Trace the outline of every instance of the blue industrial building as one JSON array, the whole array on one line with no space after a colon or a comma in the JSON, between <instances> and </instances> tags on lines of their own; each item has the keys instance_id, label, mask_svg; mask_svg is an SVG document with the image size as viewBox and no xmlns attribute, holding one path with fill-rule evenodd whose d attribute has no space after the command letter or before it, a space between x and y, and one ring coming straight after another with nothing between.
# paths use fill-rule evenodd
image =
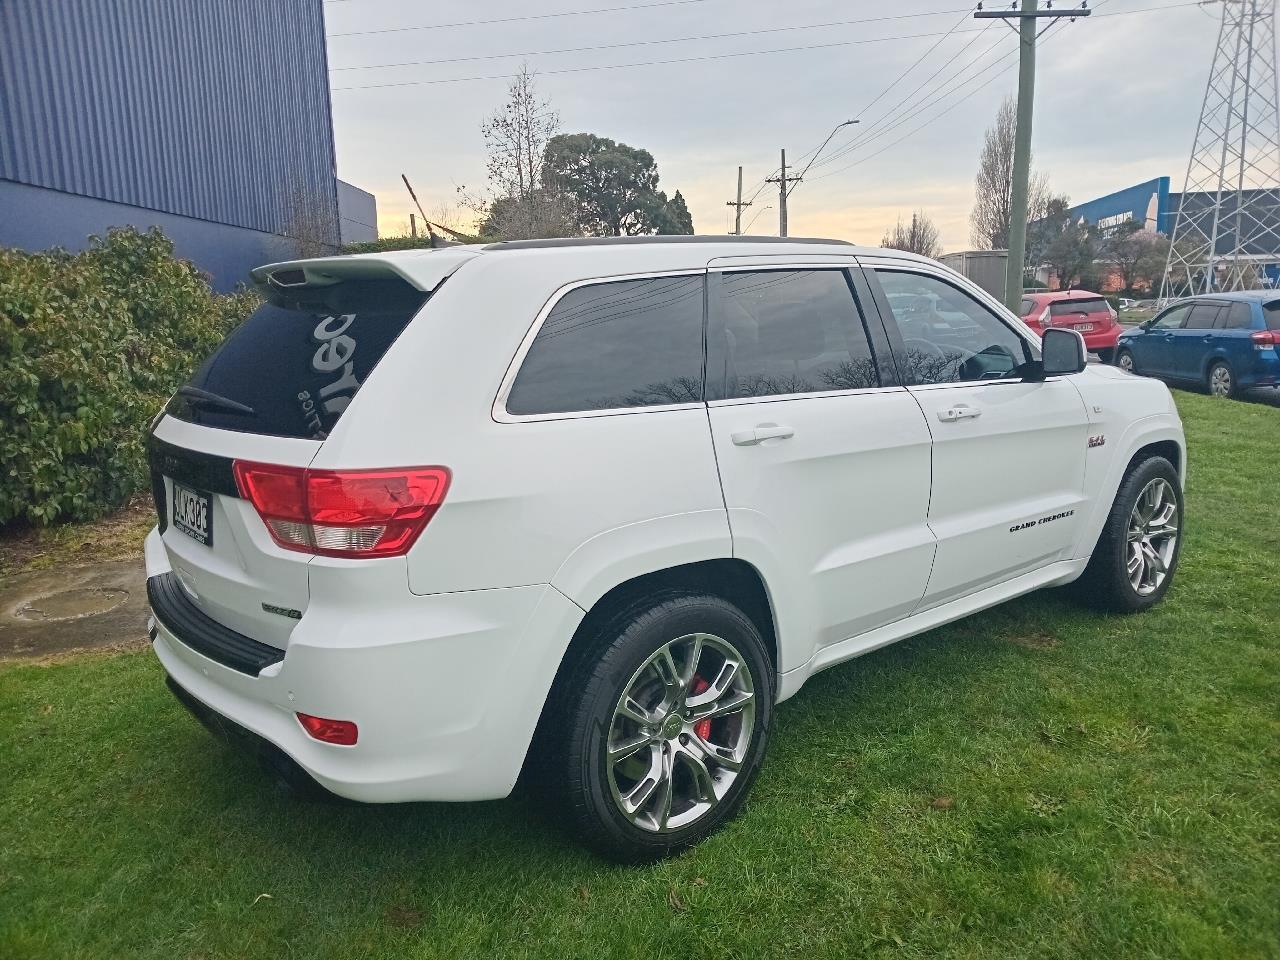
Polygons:
<instances>
[{"instance_id":1,"label":"blue industrial building","mask_svg":"<svg viewBox=\"0 0 1280 960\"><path fill-rule=\"evenodd\" d=\"M0 245L36 250L57 246L76 249L112 225L159 226L175 243L178 253L209 273L218 289L230 289L259 264L377 236L374 197L336 178L322 0L0 0Z\"/></svg>"},{"instance_id":2,"label":"blue industrial building","mask_svg":"<svg viewBox=\"0 0 1280 960\"><path fill-rule=\"evenodd\" d=\"M1208 192L1171 193L1169 177L1159 177L1071 207L1070 212L1074 219L1098 226L1105 230L1131 220L1150 230L1170 235L1180 209L1202 209L1215 201L1215 195ZM1280 260L1280 189L1247 190L1245 198L1249 205L1245 235L1259 238L1253 243L1246 243L1245 254L1263 265ZM1225 229L1218 239L1219 253L1225 253L1235 248L1235 238L1233 232L1236 194L1229 191L1224 194L1222 221ZM1265 217L1265 224L1275 224L1270 230L1257 230L1253 221L1256 216Z\"/></svg>"}]
</instances>

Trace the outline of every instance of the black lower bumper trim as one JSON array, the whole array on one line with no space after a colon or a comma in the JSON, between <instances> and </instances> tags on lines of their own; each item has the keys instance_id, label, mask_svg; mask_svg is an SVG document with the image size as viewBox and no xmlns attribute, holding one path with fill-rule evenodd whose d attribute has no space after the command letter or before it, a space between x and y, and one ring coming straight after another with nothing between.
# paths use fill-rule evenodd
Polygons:
<instances>
[{"instance_id":1,"label":"black lower bumper trim","mask_svg":"<svg viewBox=\"0 0 1280 960\"><path fill-rule=\"evenodd\" d=\"M291 757L273 743L214 710L189 692L170 676L166 674L166 684L177 700L215 737L254 756L276 779L300 795L316 799L340 799L325 788Z\"/></svg>"},{"instance_id":2,"label":"black lower bumper trim","mask_svg":"<svg viewBox=\"0 0 1280 960\"><path fill-rule=\"evenodd\" d=\"M265 667L284 660L285 651L240 634L209 617L190 600L176 575L171 572L150 577L147 582L148 598L155 617L181 642L202 655L238 672L257 677Z\"/></svg>"}]
</instances>

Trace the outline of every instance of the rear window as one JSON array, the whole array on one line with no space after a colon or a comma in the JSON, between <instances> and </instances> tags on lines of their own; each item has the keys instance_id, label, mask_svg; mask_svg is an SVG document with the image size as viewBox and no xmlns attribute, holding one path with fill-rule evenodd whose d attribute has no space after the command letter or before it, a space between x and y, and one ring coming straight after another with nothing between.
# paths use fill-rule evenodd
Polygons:
<instances>
[{"instance_id":1,"label":"rear window","mask_svg":"<svg viewBox=\"0 0 1280 960\"><path fill-rule=\"evenodd\" d=\"M184 421L222 429L293 438L324 439L330 433L363 382L429 296L398 279L350 280L301 295L308 298L291 308L265 303L228 337L170 402L165 412Z\"/></svg>"},{"instance_id":2,"label":"rear window","mask_svg":"<svg viewBox=\"0 0 1280 960\"><path fill-rule=\"evenodd\" d=\"M552 308L532 344L507 397L506 410L514 415L540 415L701 402L703 393L703 274L697 274L589 284L569 290Z\"/></svg>"},{"instance_id":3,"label":"rear window","mask_svg":"<svg viewBox=\"0 0 1280 960\"><path fill-rule=\"evenodd\" d=\"M1080 299L1060 300L1050 304L1050 316L1060 316L1076 314L1107 313L1108 309L1107 301L1102 298L1078 298Z\"/></svg>"},{"instance_id":4,"label":"rear window","mask_svg":"<svg viewBox=\"0 0 1280 960\"><path fill-rule=\"evenodd\" d=\"M1264 316L1268 330L1280 330L1280 301L1275 301L1264 306Z\"/></svg>"}]
</instances>

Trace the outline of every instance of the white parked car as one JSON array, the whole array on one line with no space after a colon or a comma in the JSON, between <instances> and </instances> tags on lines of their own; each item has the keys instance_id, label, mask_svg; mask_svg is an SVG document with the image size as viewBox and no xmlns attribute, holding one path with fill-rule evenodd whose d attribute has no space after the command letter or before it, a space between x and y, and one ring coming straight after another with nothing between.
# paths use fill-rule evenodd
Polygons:
<instances>
[{"instance_id":1,"label":"white parked car","mask_svg":"<svg viewBox=\"0 0 1280 960\"><path fill-rule=\"evenodd\" d=\"M523 771L556 793L580 839L617 860L651 860L700 841L736 811L761 765L775 708L817 671L1033 590L1086 578L1085 596L1110 610L1139 611L1161 600L1177 568L1186 459L1181 421L1164 384L1086 362L1079 333L1050 328L1042 340L978 287L927 258L824 241L678 237L520 242L292 262L253 271L267 303L212 355L154 422L149 449L159 524L145 544L155 650L178 697L211 727L245 736L287 777L359 801L477 800L507 796Z\"/></svg>"}]
</instances>

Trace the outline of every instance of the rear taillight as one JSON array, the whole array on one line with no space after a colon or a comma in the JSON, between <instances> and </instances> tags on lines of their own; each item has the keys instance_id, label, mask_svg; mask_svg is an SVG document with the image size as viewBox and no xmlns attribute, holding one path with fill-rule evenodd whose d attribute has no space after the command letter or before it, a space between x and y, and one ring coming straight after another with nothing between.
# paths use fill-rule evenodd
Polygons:
<instances>
[{"instance_id":1,"label":"rear taillight","mask_svg":"<svg viewBox=\"0 0 1280 960\"><path fill-rule=\"evenodd\" d=\"M234 474L241 495L252 503L276 543L286 549L326 556L362 558L398 556L407 552L443 502L450 480L450 470L440 466L378 470L323 470L235 461Z\"/></svg>"},{"instance_id":2,"label":"rear taillight","mask_svg":"<svg viewBox=\"0 0 1280 960\"><path fill-rule=\"evenodd\" d=\"M356 745L358 738L358 728L354 722L321 718L298 712L296 716L306 732L314 739L322 742L346 746Z\"/></svg>"},{"instance_id":3,"label":"rear taillight","mask_svg":"<svg viewBox=\"0 0 1280 960\"><path fill-rule=\"evenodd\" d=\"M1262 350L1276 347L1280 347L1280 335L1276 331L1268 330L1253 332L1251 338L1256 350Z\"/></svg>"}]
</instances>

